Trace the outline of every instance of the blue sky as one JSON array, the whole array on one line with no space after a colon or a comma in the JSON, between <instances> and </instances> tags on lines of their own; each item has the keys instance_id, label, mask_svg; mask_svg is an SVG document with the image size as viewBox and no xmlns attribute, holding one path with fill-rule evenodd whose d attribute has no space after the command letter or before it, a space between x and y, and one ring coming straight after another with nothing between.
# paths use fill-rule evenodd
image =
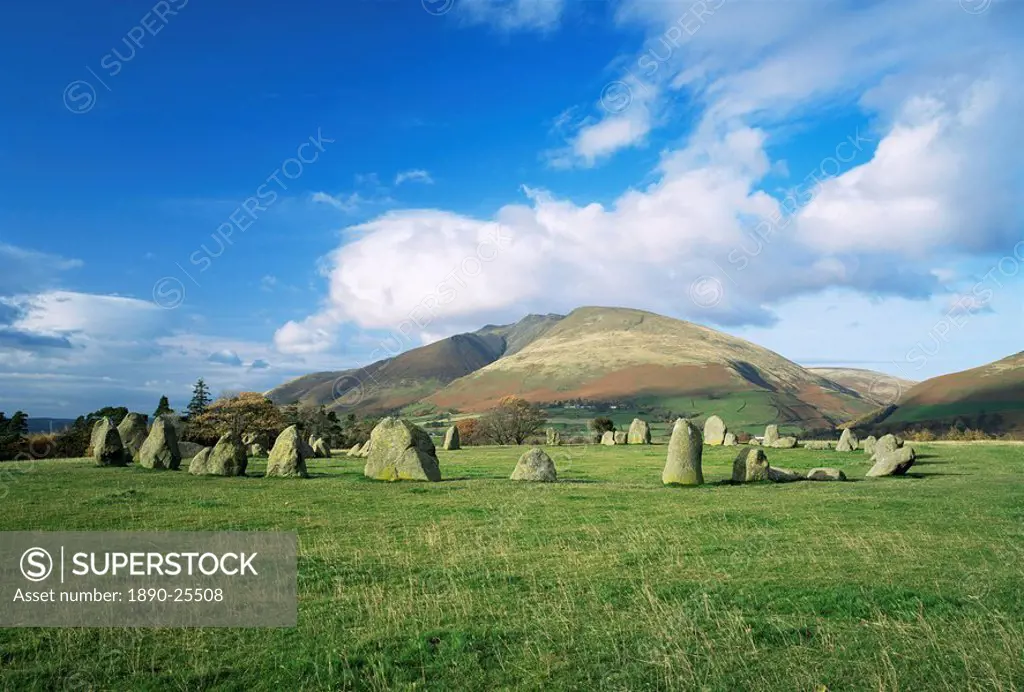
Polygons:
<instances>
[{"instance_id":1,"label":"blue sky","mask_svg":"<svg viewBox=\"0 0 1024 692\"><path fill-rule=\"evenodd\" d=\"M398 0L284 4L169 0L92 6L62 2L25 3L8 11L2 44L8 66L0 149L0 410L23 408L35 415L72 416L112 403L149 412L163 393L182 406L199 375L219 391L264 390L302 373L360 365L404 347L534 312L565 312L584 304L630 306L704 323L756 341L804 364L852 364L919 379L984 363L1021 350L1024 169L1016 149L1024 120L1020 83L1024 5L1006 0L911 0L902 3L733 0Z\"/></svg>"}]
</instances>

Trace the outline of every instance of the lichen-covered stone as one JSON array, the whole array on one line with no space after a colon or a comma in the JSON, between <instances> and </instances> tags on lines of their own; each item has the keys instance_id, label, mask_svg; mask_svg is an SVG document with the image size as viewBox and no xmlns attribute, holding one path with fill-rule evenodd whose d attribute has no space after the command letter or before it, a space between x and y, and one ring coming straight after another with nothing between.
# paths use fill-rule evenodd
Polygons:
<instances>
[{"instance_id":1,"label":"lichen-covered stone","mask_svg":"<svg viewBox=\"0 0 1024 692\"><path fill-rule=\"evenodd\" d=\"M873 435L868 437L861 441L861 446L865 454L870 457L874 454L876 450L877 438Z\"/></svg>"},{"instance_id":2,"label":"lichen-covered stone","mask_svg":"<svg viewBox=\"0 0 1024 692\"><path fill-rule=\"evenodd\" d=\"M323 438L317 438L312 445L312 449L315 458L326 459L331 458L331 454L330 449Z\"/></svg>"},{"instance_id":3,"label":"lichen-covered stone","mask_svg":"<svg viewBox=\"0 0 1024 692\"><path fill-rule=\"evenodd\" d=\"M767 479L772 482L781 483L796 482L804 479L804 476L799 473L786 468L769 466L767 473Z\"/></svg>"},{"instance_id":4,"label":"lichen-covered stone","mask_svg":"<svg viewBox=\"0 0 1024 692\"><path fill-rule=\"evenodd\" d=\"M548 427L546 431L546 442L548 446L557 446L561 444L559 431L552 427Z\"/></svg>"},{"instance_id":5,"label":"lichen-covered stone","mask_svg":"<svg viewBox=\"0 0 1024 692\"><path fill-rule=\"evenodd\" d=\"M912 447L906 446L887 452L876 452L876 461L866 475L870 477L899 476L905 475L915 462L916 454Z\"/></svg>"},{"instance_id":6,"label":"lichen-covered stone","mask_svg":"<svg viewBox=\"0 0 1024 692\"><path fill-rule=\"evenodd\" d=\"M776 424L770 424L766 426L763 441L764 446L769 447L773 445L779 438L778 425Z\"/></svg>"},{"instance_id":7,"label":"lichen-covered stone","mask_svg":"<svg viewBox=\"0 0 1024 692\"><path fill-rule=\"evenodd\" d=\"M726 432L723 442L723 446L737 446L738 444L737 438L735 434L731 432Z\"/></svg>"},{"instance_id":8,"label":"lichen-covered stone","mask_svg":"<svg viewBox=\"0 0 1024 692\"><path fill-rule=\"evenodd\" d=\"M727 428L723 420L718 415L712 415L706 421L704 426L703 435L704 443L710 446L720 446L724 444L725 436L727 432Z\"/></svg>"},{"instance_id":9,"label":"lichen-covered stone","mask_svg":"<svg viewBox=\"0 0 1024 692\"><path fill-rule=\"evenodd\" d=\"M351 457L358 456L360 452L362 445L356 442L347 452L347 456Z\"/></svg>"},{"instance_id":10,"label":"lichen-covered stone","mask_svg":"<svg viewBox=\"0 0 1024 692\"><path fill-rule=\"evenodd\" d=\"M441 477L435 446L428 433L406 420L388 417L379 422L372 432L369 444L369 454L364 470L364 475L372 479L392 481L399 480L440 481Z\"/></svg>"},{"instance_id":11,"label":"lichen-covered stone","mask_svg":"<svg viewBox=\"0 0 1024 692\"><path fill-rule=\"evenodd\" d=\"M141 446L136 458L136 463L145 468L156 469L176 470L180 467L182 456L180 451L174 426L161 417L157 417L146 439Z\"/></svg>"},{"instance_id":12,"label":"lichen-covered stone","mask_svg":"<svg viewBox=\"0 0 1024 692\"><path fill-rule=\"evenodd\" d=\"M146 416L133 412L126 415L118 426L118 431L124 448L131 460L137 461L139 453L149 434Z\"/></svg>"},{"instance_id":13,"label":"lichen-covered stone","mask_svg":"<svg viewBox=\"0 0 1024 692\"><path fill-rule=\"evenodd\" d=\"M267 457L267 451L265 447L261 444L257 443L250 444L247 449L247 453L249 457Z\"/></svg>"},{"instance_id":14,"label":"lichen-covered stone","mask_svg":"<svg viewBox=\"0 0 1024 692\"><path fill-rule=\"evenodd\" d=\"M555 482L557 478L555 465L549 456L540 448L534 447L520 456L516 466L510 478L515 481L546 482Z\"/></svg>"},{"instance_id":15,"label":"lichen-covered stone","mask_svg":"<svg viewBox=\"0 0 1024 692\"><path fill-rule=\"evenodd\" d=\"M842 431L839 442L836 447L836 451L841 452L850 452L855 451L858 447L858 440L851 430L852 429L847 428Z\"/></svg>"},{"instance_id":16,"label":"lichen-covered stone","mask_svg":"<svg viewBox=\"0 0 1024 692\"><path fill-rule=\"evenodd\" d=\"M608 446L613 446L616 444L615 439L615 433L612 431L605 431L601 438L600 444Z\"/></svg>"},{"instance_id":17,"label":"lichen-covered stone","mask_svg":"<svg viewBox=\"0 0 1024 692\"><path fill-rule=\"evenodd\" d=\"M124 448L118 430L109 418L103 417L95 424L92 434L92 456L98 466L126 466L130 459Z\"/></svg>"},{"instance_id":18,"label":"lichen-covered stone","mask_svg":"<svg viewBox=\"0 0 1024 692\"><path fill-rule=\"evenodd\" d=\"M193 458L206 447L197 443L181 440L179 436L178 445L179 451L183 460ZM171 420L167 422L175 431L177 436L178 429Z\"/></svg>"},{"instance_id":19,"label":"lichen-covered stone","mask_svg":"<svg viewBox=\"0 0 1024 692\"><path fill-rule=\"evenodd\" d=\"M835 443L831 441L810 440L803 443L804 448L810 450L815 450L820 451L833 449Z\"/></svg>"},{"instance_id":20,"label":"lichen-covered stone","mask_svg":"<svg viewBox=\"0 0 1024 692\"><path fill-rule=\"evenodd\" d=\"M795 448L799 442L796 437L787 436L789 437L781 437L774 441L770 446L774 448Z\"/></svg>"},{"instance_id":21,"label":"lichen-covered stone","mask_svg":"<svg viewBox=\"0 0 1024 692\"><path fill-rule=\"evenodd\" d=\"M287 428L279 435L270 452L265 477L295 477L304 478L308 477L305 459L306 461L305 450L310 445L302 445L303 440L299 434L297 429L294 425Z\"/></svg>"},{"instance_id":22,"label":"lichen-covered stone","mask_svg":"<svg viewBox=\"0 0 1024 692\"><path fill-rule=\"evenodd\" d=\"M769 463L765 453L762 448L742 449L733 462L732 482L737 483L752 482L768 480Z\"/></svg>"},{"instance_id":23,"label":"lichen-covered stone","mask_svg":"<svg viewBox=\"0 0 1024 692\"><path fill-rule=\"evenodd\" d=\"M196 464L197 454L189 468L189 473L197 475L234 476L244 476L248 461L246 453L246 449L237 433L230 432L223 435L205 458L201 464Z\"/></svg>"},{"instance_id":24,"label":"lichen-covered stone","mask_svg":"<svg viewBox=\"0 0 1024 692\"><path fill-rule=\"evenodd\" d=\"M191 459L188 470L191 475L208 475L208 465L209 457L213 450L211 447L204 447L197 453Z\"/></svg>"},{"instance_id":25,"label":"lichen-covered stone","mask_svg":"<svg viewBox=\"0 0 1024 692\"><path fill-rule=\"evenodd\" d=\"M877 441L875 445L871 460L875 461L883 455L896 451L902 446L897 439L895 435L890 434L886 434Z\"/></svg>"},{"instance_id":26,"label":"lichen-covered stone","mask_svg":"<svg viewBox=\"0 0 1024 692\"><path fill-rule=\"evenodd\" d=\"M704 482L702 468L703 438L700 431L688 421L684 419L678 419L674 424L668 448L666 464L663 470L662 477L663 483L669 485L700 485Z\"/></svg>"},{"instance_id":27,"label":"lichen-covered stone","mask_svg":"<svg viewBox=\"0 0 1024 692\"><path fill-rule=\"evenodd\" d=\"M360 448L356 455L362 458L368 458L371 447L372 438L366 441Z\"/></svg>"},{"instance_id":28,"label":"lichen-covered stone","mask_svg":"<svg viewBox=\"0 0 1024 692\"><path fill-rule=\"evenodd\" d=\"M847 480L845 473L839 469L827 467L820 467L809 470L805 479L812 481L843 481Z\"/></svg>"},{"instance_id":29,"label":"lichen-covered stone","mask_svg":"<svg viewBox=\"0 0 1024 692\"><path fill-rule=\"evenodd\" d=\"M614 441L616 445L623 445L627 444L628 436L627 431L615 431L614 436Z\"/></svg>"},{"instance_id":30,"label":"lichen-covered stone","mask_svg":"<svg viewBox=\"0 0 1024 692\"><path fill-rule=\"evenodd\" d=\"M651 433L649 424L645 421L635 417L630 426L627 437L627 444L651 444Z\"/></svg>"},{"instance_id":31,"label":"lichen-covered stone","mask_svg":"<svg viewBox=\"0 0 1024 692\"><path fill-rule=\"evenodd\" d=\"M458 450L461 448L461 442L459 430L457 426L453 425L446 430L443 446L443 449L451 451Z\"/></svg>"}]
</instances>

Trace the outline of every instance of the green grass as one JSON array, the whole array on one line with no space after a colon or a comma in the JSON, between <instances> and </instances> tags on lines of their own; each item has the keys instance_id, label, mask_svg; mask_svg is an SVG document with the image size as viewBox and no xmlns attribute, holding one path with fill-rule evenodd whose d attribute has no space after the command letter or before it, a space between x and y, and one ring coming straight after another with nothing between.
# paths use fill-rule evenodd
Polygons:
<instances>
[{"instance_id":1,"label":"green grass","mask_svg":"<svg viewBox=\"0 0 1024 692\"><path fill-rule=\"evenodd\" d=\"M292 629L29 629L0 631L0 688L9 690L588 689L621 690L1008 690L1024 688L1024 446L923 444L913 477L837 483L726 485L734 449L706 449L703 488L664 488L659 481L666 447L577 447L552 449L562 481L554 485L507 482L520 448L473 448L440 454L445 483L376 483L363 478L358 460L312 461L312 480L196 478L183 473L93 468L85 461L3 465L3 530L297 530L300 538L299 627ZM768 449L771 462L794 469L836 464L859 480L868 467L863 454Z\"/></svg>"}]
</instances>

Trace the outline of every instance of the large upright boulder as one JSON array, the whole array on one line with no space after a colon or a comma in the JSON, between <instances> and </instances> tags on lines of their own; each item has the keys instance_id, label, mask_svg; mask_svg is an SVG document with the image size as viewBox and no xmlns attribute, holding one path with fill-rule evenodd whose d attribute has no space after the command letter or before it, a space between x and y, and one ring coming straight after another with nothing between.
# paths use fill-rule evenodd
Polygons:
<instances>
[{"instance_id":1,"label":"large upright boulder","mask_svg":"<svg viewBox=\"0 0 1024 692\"><path fill-rule=\"evenodd\" d=\"M348 450L347 455L348 457L358 456L361 450L362 444L356 443Z\"/></svg>"},{"instance_id":2,"label":"large upright boulder","mask_svg":"<svg viewBox=\"0 0 1024 692\"><path fill-rule=\"evenodd\" d=\"M916 453L912 447L906 446L887 452L876 452L876 461L866 475L870 477L902 476L912 467L916 459Z\"/></svg>"},{"instance_id":3,"label":"large upright boulder","mask_svg":"<svg viewBox=\"0 0 1024 692\"><path fill-rule=\"evenodd\" d=\"M778 424L768 424L766 427L763 439L763 445L767 447L773 446L773 445L779 438Z\"/></svg>"},{"instance_id":4,"label":"large upright boulder","mask_svg":"<svg viewBox=\"0 0 1024 692\"><path fill-rule=\"evenodd\" d=\"M187 471L192 475L208 475L208 467L209 457L213 450L211 447L204 447L192 457Z\"/></svg>"},{"instance_id":5,"label":"large upright boulder","mask_svg":"<svg viewBox=\"0 0 1024 692\"><path fill-rule=\"evenodd\" d=\"M872 461L876 461L880 456L893 452L903 446L894 434L886 434L876 442L872 456Z\"/></svg>"},{"instance_id":6,"label":"large upright boulder","mask_svg":"<svg viewBox=\"0 0 1024 692\"><path fill-rule=\"evenodd\" d=\"M317 438L312 445L312 449L315 458L323 459L327 459L331 458L331 454L330 449L323 438Z\"/></svg>"},{"instance_id":7,"label":"large upright boulder","mask_svg":"<svg viewBox=\"0 0 1024 692\"><path fill-rule=\"evenodd\" d=\"M546 431L546 441L548 446L557 446L561 444L560 435L559 431L552 427L548 427Z\"/></svg>"},{"instance_id":8,"label":"large upright boulder","mask_svg":"<svg viewBox=\"0 0 1024 692\"><path fill-rule=\"evenodd\" d=\"M306 457L304 451L307 446L302 444L303 440L298 432L297 427L293 425L287 428L279 435L270 452L265 477L297 477L304 478L308 477L305 461Z\"/></svg>"},{"instance_id":9,"label":"large upright boulder","mask_svg":"<svg viewBox=\"0 0 1024 692\"><path fill-rule=\"evenodd\" d=\"M520 456L516 466L510 478L515 481L544 482L555 482L557 478L555 466L550 457L541 448L535 447Z\"/></svg>"},{"instance_id":10,"label":"large upright boulder","mask_svg":"<svg viewBox=\"0 0 1024 692\"><path fill-rule=\"evenodd\" d=\"M865 455L870 456L874 455L877 442L877 438L873 435L868 437L861 441L861 446Z\"/></svg>"},{"instance_id":11,"label":"large upright boulder","mask_svg":"<svg viewBox=\"0 0 1024 692\"><path fill-rule=\"evenodd\" d=\"M724 437L723 446L737 446L738 442L737 438L735 434L731 432L726 432Z\"/></svg>"},{"instance_id":12,"label":"large upright boulder","mask_svg":"<svg viewBox=\"0 0 1024 692\"><path fill-rule=\"evenodd\" d=\"M109 418L103 416L94 426L91 438L92 456L98 466L126 466L130 459L125 450L118 430Z\"/></svg>"},{"instance_id":13,"label":"large upright boulder","mask_svg":"<svg viewBox=\"0 0 1024 692\"><path fill-rule=\"evenodd\" d=\"M751 448L740 451L733 463L732 482L737 483L752 482L769 480L769 465L767 457L762 448Z\"/></svg>"},{"instance_id":14,"label":"large upright boulder","mask_svg":"<svg viewBox=\"0 0 1024 692\"><path fill-rule=\"evenodd\" d=\"M702 468L703 438L700 431L685 419L678 419L674 424L668 448L666 464L663 470L662 477L663 483L667 485L700 485L704 482Z\"/></svg>"},{"instance_id":15,"label":"large upright boulder","mask_svg":"<svg viewBox=\"0 0 1024 692\"><path fill-rule=\"evenodd\" d=\"M616 444L615 439L615 435L614 431L605 431L601 437L600 444L608 446L613 446Z\"/></svg>"},{"instance_id":16,"label":"large upright boulder","mask_svg":"<svg viewBox=\"0 0 1024 692\"><path fill-rule=\"evenodd\" d=\"M207 455L200 454L194 457L189 467L189 473L195 475L234 476L244 476L248 461L245 447L239 435L233 431L223 435ZM204 456L200 460L200 455Z\"/></svg>"},{"instance_id":17,"label":"large upright boulder","mask_svg":"<svg viewBox=\"0 0 1024 692\"><path fill-rule=\"evenodd\" d=\"M855 451L858 447L858 440L850 428L845 428L842 433L839 441L836 447L836 452L850 452Z\"/></svg>"},{"instance_id":18,"label":"large upright boulder","mask_svg":"<svg viewBox=\"0 0 1024 692\"><path fill-rule=\"evenodd\" d=\"M614 436L614 443L617 445L623 445L627 444L628 436L627 431L615 431Z\"/></svg>"},{"instance_id":19,"label":"large upright boulder","mask_svg":"<svg viewBox=\"0 0 1024 692\"><path fill-rule=\"evenodd\" d=\"M459 430L457 426L453 425L446 430L443 446L443 449L448 450L459 450L461 447L461 442Z\"/></svg>"},{"instance_id":20,"label":"large upright boulder","mask_svg":"<svg viewBox=\"0 0 1024 692\"><path fill-rule=\"evenodd\" d=\"M725 440L725 436L728 431L724 422L718 415L712 415L706 421L704 426L703 435L704 443L711 446L722 446Z\"/></svg>"},{"instance_id":21,"label":"large upright boulder","mask_svg":"<svg viewBox=\"0 0 1024 692\"><path fill-rule=\"evenodd\" d=\"M371 440L367 440L359 449L356 456L363 458L368 458L371 447Z\"/></svg>"},{"instance_id":22,"label":"large upright boulder","mask_svg":"<svg viewBox=\"0 0 1024 692\"><path fill-rule=\"evenodd\" d=\"M168 470L179 470L182 458L177 439L177 435L174 426L162 417L157 417L147 437L135 458L136 462L142 467L151 469Z\"/></svg>"},{"instance_id":23,"label":"large upright boulder","mask_svg":"<svg viewBox=\"0 0 1024 692\"><path fill-rule=\"evenodd\" d=\"M406 420L390 417L386 417L380 421L371 433L367 462L364 469L364 475L374 479L391 481L400 480L441 481L441 476L435 446L430 437L424 430Z\"/></svg>"},{"instance_id":24,"label":"large upright boulder","mask_svg":"<svg viewBox=\"0 0 1024 692\"><path fill-rule=\"evenodd\" d=\"M635 417L630 426L627 437L627 444L651 444L651 433L649 424L645 421Z\"/></svg>"},{"instance_id":25,"label":"large upright boulder","mask_svg":"<svg viewBox=\"0 0 1024 692\"><path fill-rule=\"evenodd\" d=\"M137 460L140 451L148 436L147 418L143 414L133 413L128 413L118 426L118 431L124 448L126 452L132 460Z\"/></svg>"}]
</instances>

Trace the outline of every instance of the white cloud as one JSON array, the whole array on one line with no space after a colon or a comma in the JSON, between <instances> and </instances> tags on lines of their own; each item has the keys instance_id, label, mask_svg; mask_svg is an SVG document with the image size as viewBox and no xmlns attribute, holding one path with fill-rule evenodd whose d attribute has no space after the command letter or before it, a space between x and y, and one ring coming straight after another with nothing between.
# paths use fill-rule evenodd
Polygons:
<instances>
[{"instance_id":1,"label":"white cloud","mask_svg":"<svg viewBox=\"0 0 1024 692\"><path fill-rule=\"evenodd\" d=\"M413 169L401 172L396 175L395 182L396 187L406 182L417 182L425 184L433 184L434 181L429 172L422 169Z\"/></svg>"},{"instance_id":2,"label":"white cloud","mask_svg":"<svg viewBox=\"0 0 1024 692\"><path fill-rule=\"evenodd\" d=\"M243 361L235 351L228 349L224 349L210 354L207 358L207 362L235 367L242 367Z\"/></svg>"},{"instance_id":3,"label":"white cloud","mask_svg":"<svg viewBox=\"0 0 1024 692\"><path fill-rule=\"evenodd\" d=\"M354 213L367 201L359 192L353 192L346 195L336 196L320 191L316 192L311 195L311 201L315 203L320 203L327 204L347 214Z\"/></svg>"},{"instance_id":4,"label":"white cloud","mask_svg":"<svg viewBox=\"0 0 1024 692\"><path fill-rule=\"evenodd\" d=\"M485 23L505 31L529 30L550 31L557 27L565 8L565 0L457 0L456 9L465 20L471 23Z\"/></svg>"}]
</instances>

